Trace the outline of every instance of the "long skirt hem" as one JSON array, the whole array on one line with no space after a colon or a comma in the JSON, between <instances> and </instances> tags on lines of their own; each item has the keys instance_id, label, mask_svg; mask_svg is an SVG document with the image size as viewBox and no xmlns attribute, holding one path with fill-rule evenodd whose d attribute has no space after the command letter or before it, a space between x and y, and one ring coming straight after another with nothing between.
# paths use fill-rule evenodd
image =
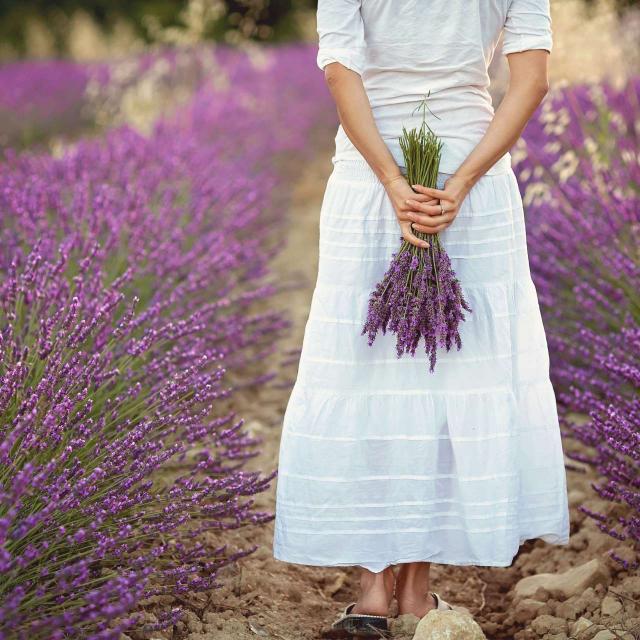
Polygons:
<instances>
[{"instance_id":1,"label":"long skirt hem","mask_svg":"<svg viewBox=\"0 0 640 640\"><path fill-rule=\"evenodd\" d=\"M507 557L477 558L451 557L445 554L435 552L431 553L427 552L412 556L405 556L378 562L373 562L369 559L342 560L334 555L330 558L318 558L305 555L292 553L287 549L274 545L273 552L274 559L288 563L321 567L345 567L358 566L375 573L381 572L388 567L403 563L424 562L461 566L494 567L508 567L512 565L518 549ZM559 536L555 533L545 533L541 531L532 534L528 537L519 539L518 547L528 540L539 539L551 545L567 545L570 538Z\"/></svg>"}]
</instances>

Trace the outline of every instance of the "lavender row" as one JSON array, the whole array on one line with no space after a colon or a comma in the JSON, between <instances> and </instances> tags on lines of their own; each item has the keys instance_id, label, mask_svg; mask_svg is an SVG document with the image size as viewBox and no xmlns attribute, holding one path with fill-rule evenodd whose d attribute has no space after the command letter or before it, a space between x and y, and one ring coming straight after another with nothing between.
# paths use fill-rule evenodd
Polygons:
<instances>
[{"instance_id":1,"label":"lavender row","mask_svg":"<svg viewBox=\"0 0 640 640\"><path fill-rule=\"evenodd\" d=\"M92 79L99 83L105 83L106 66L100 65L90 66L63 60L26 61L0 64L0 84L3 88L0 94L0 147L14 146L23 147L44 141L56 135L77 133L92 124L87 108L87 88Z\"/></svg>"},{"instance_id":2,"label":"lavender row","mask_svg":"<svg viewBox=\"0 0 640 640\"><path fill-rule=\"evenodd\" d=\"M331 114L327 90L310 71L314 65L312 49L294 46L270 50L259 65L243 54L227 51L228 88L202 86L187 106L158 124L147 138L124 126L108 133L102 140L83 140L61 157L7 152L0 173L0 568L0 638L116 638L135 622L134 609L144 597L214 589L220 569L254 550L204 545L202 533L262 523L273 517L256 509L252 497L267 488L274 475L245 470L244 462L258 453L259 442L249 435L234 412L221 409L232 392L226 381L230 372L246 384L263 383L270 378L269 355L288 324L279 311L264 311L264 302L279 289L268 268L285 221L280 190L287 189L275 163L283 152L305 152L310 129ZM170 624L180 613L172 610L161 624Z\"/></svg>"},{"instance_id":3,"label":"lavender row","mask_svg":"<svg viewBox=\"0 0 640 640\"><path fill-rule=\"evenodd\" d=\"M640 299L638 292L640 269L640 156L640 78L635 77L620 89L608 84L571 86L552 92L526 128L522 146L514 152L515 166L526 204L530 261L543 312L551 355L551 374L557 393L564 435L586 444L589 455L567 452L568 456L594 466L601 478L593 489L612 503L607 513L596 513L583 506L582 510L598 521L598 526L616 539L628 541L637 551L640 545L640 487L638 476L640 453ZM633 563L618 557L626 568Z\"/></svg>"},{"instance_id":4,"label":"lavender row","mask_svg":"<svg viewBox=\"0 0 640 640\"><path fill-rule=\"evenodd\" d=\"M123 122L137 122L166 112L209 79L219 87L228 83L230 77L239 69L273 63L272 57L257 49L242 57L236 55L233 48L223 45L195 45L188 48L155 48L134 58L130 57L102 62L80 63L69 60L16 61L0 64L0 131L0 147L26 148L60 139L65 140L74 139L86 132L97 132Z\"/></svg>"}]
</instances>

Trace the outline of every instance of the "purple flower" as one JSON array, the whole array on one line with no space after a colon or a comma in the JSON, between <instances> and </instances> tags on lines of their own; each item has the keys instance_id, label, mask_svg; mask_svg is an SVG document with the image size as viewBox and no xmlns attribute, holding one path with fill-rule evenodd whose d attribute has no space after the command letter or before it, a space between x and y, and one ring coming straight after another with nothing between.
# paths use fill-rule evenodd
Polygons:
<instances>
[{"instance_id":1,"label":"purple flower","mask_svg":"<svg viewBox=\"0 0 640 640\"><path fill-rule=\"evenodd\" d=\"M252 497L268 488L276 473L245 470L245 462L257 454L259 442L227 406L233 389L227 380L230 371L237 386L260 387L273 377L269 357L288 325L281 312L263 309L279 287L271 281L270 264L284 217L279 190L283 178L272 159L277 153L305 151L310 127L326 119L331 99L324 85L306 71L313 66L313 48L293 46L268 50L274 65L255 66L246 54L222 47L214 53L230 80L228 90L202 83L188 104L158 123L148 138L124 126L79 142L59 159L45 154L7 152L0 173L0 378L0 464L2 479L0 498L0 636L40 638L71 637L116 638L136 621L131 614L143 597L216 589L219 570L254 551L202 543L206 532L223 542L225 530L271 521L272 514L258 511ZM280 113L293 101L300 107L283 120ZM171 625L178 615L174 610L160 624ZM31 66L23 65L19 73L30 74Z\"/></svg>"},{"instance_id":2,"label":"purple flower","mask_svg":"<svg viewBox=\"0 0 640 640\"><path fill-rule=\"evenodd\" d=\"M579 451L568 451L566 456L594 466L600 477L592 487L602 498L616 504L617 518L583 507L579 508L598 522L598 527L636 552L640 551L640 502L638 498L638 465L640 458L640 308L637 295L640 272L640 208L638 197L640 192L639 131L640 79L634 76L620 90L606 83L574 86L551 91L524 131L522 150L515 165L527 209L529 252L532 273L540 298L551 358L551 375L556 391L564 437L570 437L583 444ZM631 571L640 565L615 555L622 565Z\"/></svg>"}]
</instances>

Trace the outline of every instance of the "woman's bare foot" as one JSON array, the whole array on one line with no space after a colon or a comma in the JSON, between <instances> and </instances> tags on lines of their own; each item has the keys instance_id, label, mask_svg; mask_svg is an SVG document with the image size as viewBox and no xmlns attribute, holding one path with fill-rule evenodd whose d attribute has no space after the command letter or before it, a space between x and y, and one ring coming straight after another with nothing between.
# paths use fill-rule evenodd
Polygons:
<instances>
[{"instance_id":1,"label":"woman's bare foot","mask_svg":"<svg viewBox=\"0 0 640 640\"><path fill-rule=\"evenodd\" d=\"M396 579L395 593L398 604L398 616L410 613L420 618L424 617L430 610L436 608L435 598L429 594L429 580L430 562L416 562L401 564Z\"/></svg>"},{"instance_id":2,"label":"woman's bare foot","mask_svg":"<svg viewBox=\"0 0 640 640\"><path fill-rule=\"evenodd\" d=\"M363 568L360 579L361 594L351 612L355 613L386 616L388 613L390 603L393 597L394 585L394 575L392 567L388 567L381 572L375 573Z\"/></svg>"}]
</instances>

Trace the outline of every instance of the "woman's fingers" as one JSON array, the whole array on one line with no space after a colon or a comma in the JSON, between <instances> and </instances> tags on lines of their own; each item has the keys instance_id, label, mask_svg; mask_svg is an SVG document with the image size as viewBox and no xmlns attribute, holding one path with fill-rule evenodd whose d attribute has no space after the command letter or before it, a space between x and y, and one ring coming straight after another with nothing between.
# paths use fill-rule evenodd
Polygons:
<instances>
[{"instance_id":1,"label":"woman's fingers","mask_svg":"<svg viewBox=\"0 0 640 640\"><path fill-rule=\"evenodd\" d=\"M411 195L413 199L419 202L427 204L436 204L440 201L438 199L433 197L418 193L415 193Z\"/></svg>"},{"instance_id":2,"label":"woman's fingers","mask_svg":"<svg viewBox=\"0 0 640 640\"><path fill-rule=\"evenodd\" d=\"M404 200L402 216L404 220L410 220L412 229L419 232L430 234L438 233L449 227L456 217L460 206L459 195L449 180L445 186L449 191L418 185L412 185L413 190L423 197L415 196Z\"/></svg>"},{"instance_id":3,"label":"woman's fingers","mask_svg":"<svg viewBox=\"0 0 640 640\"><path fill-rule=\"evenodd\" d=\"M450 226L450 222L445 223L440 223L435 226L430 227L418 224L419 223L412 223L413 230L423 232L423 233L434 234L438 233L442 231Z\"/></svg>"},{"instance_id":4,"label":"woman's fingers","mask_svg":"<svg viewBox=\"0 0 640 640\"><path fill-rule=\"evenodd\" d=\"M406 206L412 211L419 212L426 214L433 215L440 215L442 212L440 204L428 204L419 202L413 199L407 199L405 202Z\"/></svg>"},{"instance_id":5,"label":"woman's fingers","mask_svg":"<svg viewBox=\"0 0 640 640\"><path fill-rule=\"evenodd\" d=\"M409 224L421 225L423 227L431 229L436 226L445 223L450 219L447 213L445 216L432 216L424 214L419 214L411 211L409 212L403 212L396 216L400 222L405 222Z\"/></svg>"},{"instance_id":6,"label":"woman's fingers","mask_svg":"<svg viewBox=\"0 0 640 640\"><path fill-rule=\"evenodd\" d=\"M396 214L399 219L407 221L416 221L419 219L415 216L427 216L432 214L424 213L416 210L415 201L413 206L411 206L406 204L402 205L396 210ZM434 205L437 206L438 216L440 213L440 209L438 205Z\"/></svg>"},{"instance_id":7,"label":"woman's fingers","mask_svg":"<svg viewBox=\"0 0 640 640\"><path fill-rule=\"evenodd\" d=\"M431 246L429 242L421 239L414 234L412 227L410 222L400 223L403 238L407 241L414 245L424 248Z\"/></svg>"},{"instance_id":8,"label":"woman's fingers","mask_svg":"<svg viewBox=\"0 0 640 640\"><path fill-rule=\"evenodd\" d=\"M451 222L455 216L453 211L447 212L443 214L438 213L437 215L429 214L423 214L411 211L405 214L406 219L426 227L432 228L441 224Z\"/></svg>"},{"instance_id":9,"label":"woman's fingers","mask_svg":"<svg viewBox=\"0 0 640 640\"><path fill-rule=\"evenodd\" d=\"M421 185L412 185L412 188L421 194L428 196L439 199L451 200L452 198L451 194L447 193L446 191Z\"/></svg>"}]
</instances>

